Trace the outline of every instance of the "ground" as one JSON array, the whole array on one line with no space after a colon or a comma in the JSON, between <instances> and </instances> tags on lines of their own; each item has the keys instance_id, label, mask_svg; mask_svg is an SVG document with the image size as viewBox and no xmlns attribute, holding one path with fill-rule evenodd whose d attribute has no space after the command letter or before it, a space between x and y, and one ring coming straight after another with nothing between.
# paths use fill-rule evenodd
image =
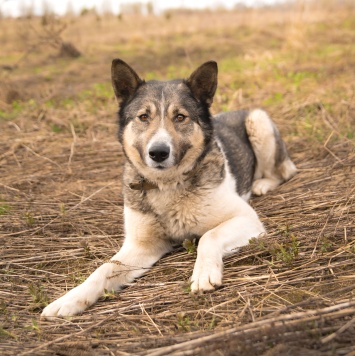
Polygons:
<instances>
[{"instance_id":1,"label":"ground","mask_svg":"<svg viewBox=\"0 0 355 356\"><path fill-rule=\"evenodd\" d=\"M353 355L355 351L355 276L354 271L355 257L355 21L354 6L349 2L342 7L329 0L320 7L302 6L228 12L172 12L159 16L99 16L88 12L79 17L0 19L0 138L0 339L0 354L5 355L200 355ZM129 63L146 79L185 77L204 61L215 59L219 65L219 87L212 108L213 112L243 108L262 107L270 113L280 129L299 172L293 179L267 195L250 200L268 230L268 237L250 241L249 245L225 260L223 287L211 293L191 296L188 283L196 256L195 246L186 244L163 258L143 277L116 294L107 291L106 296L81 316L42 322L39 317L43 307L83 280L120 248L123 238L121 179L123 154L116 138L116 105L110 83L110 61L117 56ZM62 40L70 42L82 53L75 58L60 51Z\"/></svg>"}]
</instances>

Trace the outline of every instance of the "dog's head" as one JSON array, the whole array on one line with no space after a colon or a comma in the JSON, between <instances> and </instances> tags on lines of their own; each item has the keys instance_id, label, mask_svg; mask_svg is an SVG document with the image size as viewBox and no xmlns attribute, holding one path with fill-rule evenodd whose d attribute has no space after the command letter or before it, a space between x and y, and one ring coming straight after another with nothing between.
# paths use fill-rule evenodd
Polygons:
<instances>
[{"instance_id":1,"label":"dog's head","mask_svg":"<svg viewBox=\"0 0 355 356\"><path fill-rule=\"evenodd\" d=\"M133 69L120 59L115 59L112 63L112 81L115 94L119 104L119 138L128 159L145 177L153 179L165 175L171 175L177 172L183 173L193 168L194 163L202 156L211 139L213 130L209 108L212 103L217 86L217 63L212 61L207 62L198 68L185 80L159 81L143 81Z\"/></svg>"}]
</instances>

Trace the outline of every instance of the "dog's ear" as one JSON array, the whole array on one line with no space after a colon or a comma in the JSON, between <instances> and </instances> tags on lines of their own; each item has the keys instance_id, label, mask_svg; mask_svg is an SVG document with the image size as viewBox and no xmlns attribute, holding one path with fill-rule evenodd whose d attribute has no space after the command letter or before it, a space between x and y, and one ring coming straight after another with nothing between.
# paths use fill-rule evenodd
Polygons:
<instances>
[{"instance_id":1,"label":"dog's ear","mask_svg":"<svg viewBox=\"0 0 355 356\"><path fill-rule=\"evenodd\" d=\"M142 84L144 82L130 66L120 59L114 59L112 62L111 73L112 83L116 98L119 104L128 100L135 92L141 83Z\"/></svg>"},{"instance_id":2,"label":"dog's ear","mask_svg":"<svg viewBox=\"0 0 355 356\"><path fill-rule=\"evenodd\" d=\"M216 61L208 61L196 69L190 76L186 81L194 96L198 100L204 102L209 106L211 106L215 92L217 88L217 79L218 69Z\"/></svg>"}]
</instances>

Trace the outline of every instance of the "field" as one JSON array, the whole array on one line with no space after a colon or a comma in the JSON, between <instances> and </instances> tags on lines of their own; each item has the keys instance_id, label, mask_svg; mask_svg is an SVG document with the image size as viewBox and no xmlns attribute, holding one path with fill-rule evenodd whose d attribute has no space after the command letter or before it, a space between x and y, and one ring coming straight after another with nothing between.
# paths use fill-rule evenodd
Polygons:
<instances>
[{"instance_id":1,"label":"field","mask_svg":"<svg viewBox=\"0 0 355 356\"><path fill-rule=\"evenodd\" d=\"M0 235L0 355L7 355L307 355L355 355L355 29L355 7L349 2L343 6L325 0L316 6L298 4L293 7L206 12L179 11L166 13L159 16L125 15L118 17L87 12L79 16L0 19ZM123 154L117 141L116 106L110 82L111 59L118 57L126 61L145 79L186 77L204 61L215 59L219 65L219 86L212 108L213 113L241 108L262 107L269 111L280 129L299 172L294 178L270 194L250 200L268 230L268 237L250 241L249 245L226 259L223 286L212 293L191 296L188 283L196 256L196 246L181 246L160 261L143 277L116 294L109 292L83 315L52 321L39 320L43 307L82 281L120 248L123 238L121 179ZM69 41L82 53L78 58L61 51L63 41Z\"/></svg>"}]
</instances>

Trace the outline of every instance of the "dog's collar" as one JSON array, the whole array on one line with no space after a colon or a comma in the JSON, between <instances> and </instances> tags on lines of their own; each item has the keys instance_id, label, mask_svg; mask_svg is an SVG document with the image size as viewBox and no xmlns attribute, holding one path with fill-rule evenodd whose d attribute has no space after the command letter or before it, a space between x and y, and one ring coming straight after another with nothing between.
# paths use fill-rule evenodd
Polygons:
<instances>
[{"instance_id":1,"label":"dog's collar","mask_svg":"<svg viewBox=\"0 0 355 356\"><path fill-rule=\"evenodd\" d=\"M138 190L142 192L144 191L156 189L159 189L158 185L145 179L144 177L140 177L140 178L132 182L128 185L131 190ZM186 174L186 178L188 179L194 176L196 172L196 168L193 169L193 170Z\"/></svg>"},{"instance_id":2,"label":"dog's collar","mask_svg":"<svg viewBox=\"0 0 355 356\"><path fill-rule=\"evenodd\" d=\"M158 189L158 186L155 184L146 180L145 178L141 177L141 179L134 181L129 184L129 188L133 190L145 191L149 190Z\"/></svg>"}]
</instances>

